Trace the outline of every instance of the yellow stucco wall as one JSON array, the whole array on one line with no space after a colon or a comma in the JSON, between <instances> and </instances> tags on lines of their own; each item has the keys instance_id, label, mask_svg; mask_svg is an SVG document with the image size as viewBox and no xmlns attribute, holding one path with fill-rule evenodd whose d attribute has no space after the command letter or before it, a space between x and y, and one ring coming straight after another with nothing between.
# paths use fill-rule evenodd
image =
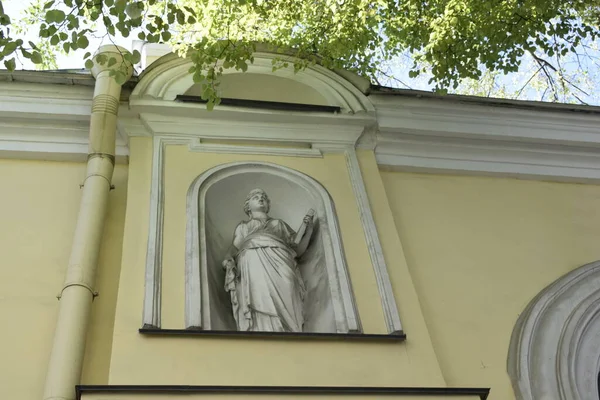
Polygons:
<instances>
[{"instance_id":1,"label":"yellow stucco wall","mask_svg":"<svg viewBox=\"0 0 600 400\"><path fill-rule=\"evenodd\" d=\"M68 261L80 197L79 185L85 175L85 164L18 160L0 160L0 184L3 188L0 203L0 241L2 248L2 259L0 271L0 312L3 328L0 332L1 353L0 372L0 399L26 400L41 398L59 303L56 297L60 290ZM105 232L111 237L103 243L97 289L102 294L94 301L86 364L95 363L94 371L86 374L84 382L106 383L111 336L109 327L113 318L116 289L112 291L113 279L118 278L125 193L127 174L126 166L118 166L115 175L116 190L111 193L109 214Z\"/></svg>"},{"instance_id":2,"label":"yellow stucco wall","mask_svg":"<svg viewBox=\"0 0 600 400\"><path fill-rule=\"evenodd\" d=\"M490 400L504 400L515 398L506 372L506 359L511 332L519 314L533 297L556 278L577 267L600 258L600 186L493 178L445 176L408 173L380 172L396 224L432 339L445 378L449 386L476 386L491 387Z\"/></svg>"},{"instance_id":3,"label":"yellow stucco wall","mask_svg":"<svg viewBox=\"0 0 600 400\"><path fill-rule=\"evenodd\" d=\"M386 258L394 265L394 285L409 338L406 343L374 343L345 341L241 339L194 337L148 337L138 333L141 323L149 209L148 205L151 179L152 141L148 138L132 138L130 145L131 157L123 256L115 325L109 384L226 385L339 385L390 386L445 386L402 254L398 252L399 242L378 172L372 165L363 173L376 176L380 183L372 195L372 201L389 212L378 212L376 219L381 223ZM344 157L340 154L327 155L322 158L307 158L196 153L188 151L187 146L171 145L166 149L164 233L162 293L162 328L184 329L184 266L185 262L186 194L191 183L201 173L214 166L233 161L258 160L280 164L308 174L325 186L335 202L350 274L364 331L368 333L385 333L386 329L377 287Z\"/></svg>"}]
</instances>

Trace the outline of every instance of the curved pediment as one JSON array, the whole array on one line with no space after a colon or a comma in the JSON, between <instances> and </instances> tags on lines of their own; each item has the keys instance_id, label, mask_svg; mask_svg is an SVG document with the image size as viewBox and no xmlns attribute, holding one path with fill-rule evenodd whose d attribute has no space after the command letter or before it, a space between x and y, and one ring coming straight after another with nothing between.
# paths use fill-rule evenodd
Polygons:
<instances>
[{"instance_id":1,"label":"curved pediment","mask_svg":"<svg viewBox=\"0 0 600 400\"><path fill-rule=\"evenodd\" d=\"M219 92L221 98L252 100L287 103L294 103L326 106L331 105L327 98L310 86L294 80L274 75L251 73L235 73L224 75L220 81ZM201 96L201 84L197 83L190 87L184 94L192 96Z\"/></svg>"},{"instance_id":2,"label":"curved pediment","mask_svg":"<svg viewBox=\"0 0 600 400\"><path fill-rule=\"evenodd\" d=\"M272 60L279 55L260 52L254 54L254 62L248 66L248 71L244 73L231 69L225 70L220 85L220 97L227 98L329 106L339 107L342 113L349 114L373 111L373 106L362 91L349 80L334 72L319 65L310 66L301 71L295 72L293 66L272 72ZM154 62L141 76L140 80L130 98L132 104L139 100L148 99L172 101L179 95L199 95L199 85L193 81L193 74L188 73L193 62L171 53Z\"/></svg>"}]
</instances>

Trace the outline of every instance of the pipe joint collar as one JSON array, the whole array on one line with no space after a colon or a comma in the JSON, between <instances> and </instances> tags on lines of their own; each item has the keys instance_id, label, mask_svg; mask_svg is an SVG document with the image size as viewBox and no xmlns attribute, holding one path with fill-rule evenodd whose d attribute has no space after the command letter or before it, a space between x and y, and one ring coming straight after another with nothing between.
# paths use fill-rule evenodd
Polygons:
<instances>
[{"instance_id":1,"label":"pipe joint collar","mask_svg":"<svg viewBox=\"0 0 600 400\"><path fill-rule=\"evenodd\" d=\"M115 165L115 157L113 154L107 153L97 152L93 152L95 153L90 153L87 158L88 160L88 162L93 159L96 158L106 158L110 161L112 165Z\"/></svg>"}]
</instances>

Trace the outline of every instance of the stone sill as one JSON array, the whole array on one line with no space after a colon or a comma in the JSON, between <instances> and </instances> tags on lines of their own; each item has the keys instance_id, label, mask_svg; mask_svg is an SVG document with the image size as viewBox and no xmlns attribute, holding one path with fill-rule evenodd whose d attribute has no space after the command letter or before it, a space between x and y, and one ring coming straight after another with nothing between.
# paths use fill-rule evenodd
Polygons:
<instances>
[{"instance_id":1,"label":"stone sill","mask_svg":"<svg viewBox=\"0 0 600 400\"><path fill-rule=\"evenodd\" d=\"M347 387L292 386L198 386L176 385L77 385L76 389L76 399L81 400L84 394L111 394L130 395L151 394L186 395L186 399L193 394L244 395L275 395L279 396L290 395L331 395L359 397L366 396L370 399L381 396L416 397L429 396L426 398L431 400L431 396L449 398L478 396L482 400L486 400L489 394L489 388L464 388L442 387Z\"/></svg>"},{"instance_id":2,"label":"stone sill","mask_svg":"<svg viewBox=\"0 0 600 400\"><path fill-rule=\"evenodd\" d=\"M194 329L170 329L142 328L138 330L140 334L155 336L175 336L198 337L234 338L247 339L262 339L269 338L278 339L307 340L317 340L321 339L332 340L342 340L382 342L402 342L406 340L406 334L400 332L393 334L374 334L352 333L328 333L306 332L299 333L291 332L250 332Z\"/></svg>"}]
</instances>

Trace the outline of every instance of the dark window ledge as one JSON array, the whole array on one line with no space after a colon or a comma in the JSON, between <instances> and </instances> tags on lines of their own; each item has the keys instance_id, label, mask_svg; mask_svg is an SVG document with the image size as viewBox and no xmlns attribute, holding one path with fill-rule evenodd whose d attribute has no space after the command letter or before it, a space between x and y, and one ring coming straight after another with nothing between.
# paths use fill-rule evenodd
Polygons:
<instances>
[{"instance_id":1,"label":"dark window ledge","mask_svg":"<svg viewBox=\"0 0 600 400\"><path fill-rule=\"evenodd\" d=\"M140 334L156 336L176 336L199 337L239 338L247 339L258 338L288 339L301 340L305 339L310 340L320 339L335 340L348 340L382 342L402 342L406 339L406 335L402 332L391 334L373 334L351 333L342 334L336 333L327 333L305 332L300 333L290 332L255 332L233 331L210 330L190 329L170 329L142 328L138 330Z\"/></svg>"},{"instance_id":2,"label":"dark window ledge","mask_svg":"<svg viewBox=\"0 0 600 400\"><path fill-rule=\"evenodd\" d=\"M221 98L220 105L250 108L290 111L311 112L335 113L339 113L342 109L338 106L318 105L308 104L267 101L228 98ZM204 104L208 102L199 96L183 95L177 95L175 100L180 102L197 103Z\"/></svg>"},{"instance_id":3,"label":"dark window ledge","mask_svg":"<svg viewBox=\"0 0 600 400\"><path fill-rule=\"evenodd\" d=\"M296 395L363 395L428 396L479 396L481 400L486 400L489 394L490 389L486 388L418 387L359 387L337 386L326 387L312 386L198 386L176 385L78 385L76 389L76 400L80 400L82 395L87 393L148 394L250 394L277 395L287 394Z\"/></svg>"}]
</instances>

